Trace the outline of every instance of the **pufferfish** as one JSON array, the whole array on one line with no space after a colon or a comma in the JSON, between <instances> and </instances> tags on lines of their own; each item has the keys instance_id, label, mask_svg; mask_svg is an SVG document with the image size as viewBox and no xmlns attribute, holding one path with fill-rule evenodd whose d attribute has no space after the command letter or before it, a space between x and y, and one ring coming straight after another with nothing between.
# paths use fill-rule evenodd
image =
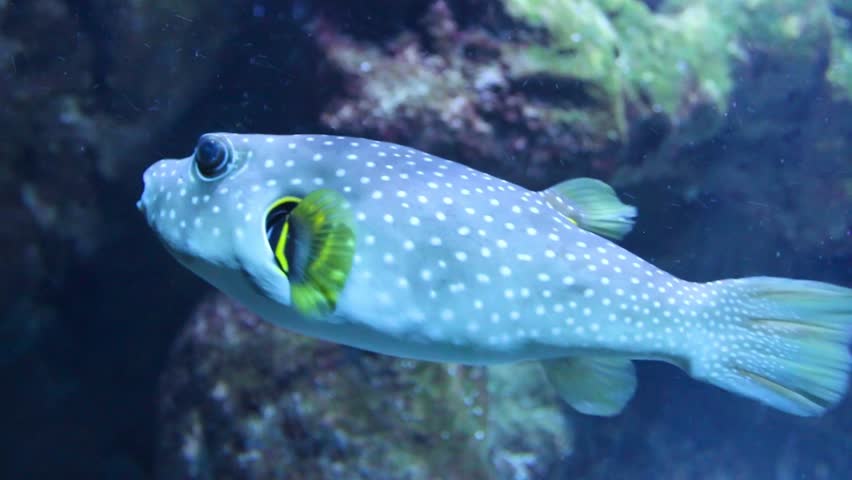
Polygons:
<instances>
[{"instance_id":1,"label":"pufferfish","mask_svg":"<svg viewBox=\"0 0 852 480\"><path fill-rule=\"evenodd\" d=\"M849 340L852 335L852 290L822 282L758 276L696 284L668 274L613 243L631 230L637 210L621 202L610 185L588 177L569 180L536 192L463 165L404 146L359 138L317 135L274 136L214 133L201 136L191 157L158 161L144 172L144 192L137 205L166 248L182 264L271 323L305 335L379 353L412 359L477 365L537 360L563 399L580 413L613 416L623 409L637 388L633 360L659 360L678 366L695 378L799 416L815 416L838 403L846 392L850 366Z\"/></svg>"}]
</instances>

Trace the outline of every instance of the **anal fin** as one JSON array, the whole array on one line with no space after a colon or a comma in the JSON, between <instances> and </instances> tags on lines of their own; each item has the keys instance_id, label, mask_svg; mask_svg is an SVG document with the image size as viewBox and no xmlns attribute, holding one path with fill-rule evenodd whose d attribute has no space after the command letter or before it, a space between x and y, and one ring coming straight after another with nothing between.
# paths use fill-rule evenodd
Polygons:
<instances>
[{"instance_id":1,"label":"anal fin","mask_svg":"<svg viewBox=\"0 0 852 480\"><path fill-rule=\"evenodd\" d=\"M637 383L634 365L630 359L607 357L569 357L540 361L548 378L564 401L580 413L599 416L613 416L621 412L635 392Z\"/></svg>"}]
</instances>

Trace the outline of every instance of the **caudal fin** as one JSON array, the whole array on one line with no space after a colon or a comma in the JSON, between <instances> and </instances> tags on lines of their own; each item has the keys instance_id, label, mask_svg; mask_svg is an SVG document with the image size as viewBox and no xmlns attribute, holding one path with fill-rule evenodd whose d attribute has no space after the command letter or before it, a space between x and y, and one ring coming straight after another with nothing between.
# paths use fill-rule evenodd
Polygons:
<instances>
[{"instance_id":1,"label":"caudal fin","mask_svg":"<svg viewBox=\"0 0 852 480\"><path fill-rule=\"evenodd\" d=\"M714 308L721 310L721 314L714 312L721 326L712 330L712 337L697 351L690 364L693 376L733 392L752 398L789 413L804 416L817 416L841 401L847 389L851 364L849 345L852 334L852 289L819 282L769 277L752 277L707 284L719 300Z\"/></svg>"}]
</instances>

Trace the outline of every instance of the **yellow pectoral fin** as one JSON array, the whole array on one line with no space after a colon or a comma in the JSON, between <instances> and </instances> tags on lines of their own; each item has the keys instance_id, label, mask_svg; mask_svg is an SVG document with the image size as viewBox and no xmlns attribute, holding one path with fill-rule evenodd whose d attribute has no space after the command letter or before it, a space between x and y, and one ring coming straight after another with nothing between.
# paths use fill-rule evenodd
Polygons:
<instances>
[{"instance_id":1,"label":"yellow pectoral fin","mask_svg":"<svg viewBox=\"0 0 852 480\"><path fill-rule=\"evenodd\" d=\"M354 222L342 196L334 191L324 189L315 191L305 197L291 213L290 235L299 243L293 247L294 253L289 263L292 304L301 313L307 316L321 316L329 314L335 310L340 293L344 287L352 266L355 248Z\"/></svg>"}]
</instances>

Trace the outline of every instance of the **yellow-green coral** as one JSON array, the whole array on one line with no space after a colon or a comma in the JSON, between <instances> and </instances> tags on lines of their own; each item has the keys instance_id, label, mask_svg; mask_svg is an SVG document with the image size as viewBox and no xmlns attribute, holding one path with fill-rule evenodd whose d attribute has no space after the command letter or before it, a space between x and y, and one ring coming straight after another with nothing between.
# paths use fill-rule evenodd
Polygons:
<instances>
[{"instance_id":1,"label":"yellow-green coral","mask_svg":"<svg viewBox=\"0 0 852 480\"><path fill-rule=\"evenodd\" d=\"M835 34L832 38L833 39L831 48L830 65L826 74L829 81L834 88L836 95L852 102L852 27L847 19L833 18L832 27ZM847 5L848 13L852 18L852 6Z\"/></svg>"},{"instance_id":2,"label":"yellow-green coral","mask_svg":"<svg viewBox=\"0 0 852 480\"><path fill-rule=\"evenodd\" d=\"M824 55L829 54L829 64L825 77L838 96L852 100L852 35L848 19L852 14L852 4L845 0L721 0L710 3L710 0L701 0L713 6L717 19L735 26L736 42L750 49L783 55L791 62L814 60L818 62ZM667 5L696 3L688 0L668 0Z\"/></svg>"},{"instance_id":3,"label":"yellow-green coral","mask_svg":"<svg viewBox=\"0 0 852 480\"><path fill-rule=\"evenodd\" d=\"M822 55L831 40L831 64L826 77L841 92L852 97L852 43L848 34L848 22L837 17L829 0L665 0L654 12L641 0L505 0L507 11L516 18L547 31L550 39L547 44L530 45L514 52L511 63L514 75L548 75L572 78L591 85L593 96L608 105L619 130L625 125L625 101L635 108L664 112L677 122L696 103L709 103L724 111L733 85L732 70L738 60L748 60L744 52L753 50L775 52L791 57L791 62Z\"/></svg>"},{"instance_id":4,"label":"yellow-green coral","mask_svg":"<svg viewBox=\"0 0 852 480\"><path fill-rule=\"evenodd\" d=\"M731 88L729 45L731 33L727 24L716 22L710 9L702 2L669 14L652 13L644 3L632 0L507 0L506 5L511 14L533 25L545 28L551 35L551 45L527 47L517 55L513 64L515 73L520 75L543 73L567 76L595 84L609 100L619 128L624 126L624 101L628 100L676 116L684 102L696 100L689 97L689 93L697 94L722 107Z\"/></svg>"}]
</instances>

